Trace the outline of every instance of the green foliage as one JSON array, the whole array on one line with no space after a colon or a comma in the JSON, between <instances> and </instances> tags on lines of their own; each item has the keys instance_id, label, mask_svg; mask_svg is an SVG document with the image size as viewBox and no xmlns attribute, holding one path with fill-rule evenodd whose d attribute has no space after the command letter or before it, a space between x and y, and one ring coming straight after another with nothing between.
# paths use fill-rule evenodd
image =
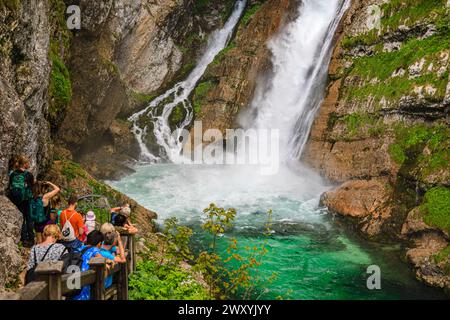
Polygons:
<instances>
[{"instance_id":1,"label":"green foliage","mask_svg":"<svg viewBox=\"0 0 450 320\"><path fill-rule=\"evenodd\" d=\"M230 239L228 246L226 250L227 256L223 258L217 254L217 245L218 237L223 234L230 228L232 228L236 213L235 209L225 209L212 204L203 211L206 215L206 220L201 227L213 237L210 244L210 250L201 252L194 267L196 271L200 271L203 275L210 288L210 298L214 297L223 299L230 298L248 299L253 298L256 292L256 288L265 287L275 279L276 274L272 274L269 278L260 277L258 273L258 269L261 265L262 259L267 252L267 240L261 246L245 247L245 254L239 254L239 249L237 239ZM265 233L269 237L271 230L272 212L269 210Z\"/></svg>"},{"instance_id":2,"label":"green foliage","mask_svg":"<svg viewBox=\"0 0 450 320\"><path fill-rule=\"evenodd\" d=\"M49 92L51 104L50 105L49 114L52 119L54 119L57 117L58 113L65 109L65 108L70 101L72 96L72 89L69 72L64 63L56 54L51 53L50 55L52 62L52 70L50 76Z\"/></svg>"},{"instance_id":3,"label":"green foliage","mask_svg":"<svg viewBox=\"0 0 450 320\"><path fill-rule=\"evenodd\" d=\"M178 265L183 261L188 261L193 259L193 256L190 250L189 246L191 237L193 233L192 229L185 226L180 226L178 219L174 218L169 218L164 223L164 232L165 238L162 258L159 265L162 265L164 261L165 264Z\"/></svg>"},{"instance_id":4,"label":"green foliage","mask_svg":"<svg viewBox=\"0 0 450 320\"><path fill-rule=\"evenodd\" d=\"M255 13L260 9L262 5L258 3L254 5L247 10L241 20L242 25L247 26Z\"/></svg>"},{"instance_id":5,"label":"green foliage","mask_svg":"<svg viewBox=\"0 0 450 320\"><path fill-rule=\"evenodd\" d=\"M424 214L424 222L431 226L437 227L450 233L450 188L444 187L434 187L426 192L424 198L424 202L421 206L421 210Z\"/></svg>"},{"instance_id":6,"label":"green foliage","mask_svg":"<svg viewBox=\"0 0 450 320\"><path fill-rule=\"evenodd\" d=\"M7 8L10 10L14 11L18 9L19 9L20 5L20 0L0 0L0 8Z\"/></svg>"},{"instance_id":7,"label":"green foliage","mask_svg":"<svg viewBox=\"0 0 450 320\"><path fill-rule=\"evenodd\" d=\"M425 57L438 59L437 54L450 47L450 39L447 34L437 34L424 39L413 39L406 42L399 51L382 52L372 56L364 56L356 59L350 73L352 75L364 76L370 79L376 77L381 81L385 80L391 76L393 72L400 68L406 69L412 64Z\"/></svg>"},{"instance_id":8,"label":"green foliage","mask_svg":"<svg viewBox=\"0 0 450 320\"><path fill-rule=\"evenodd\" d=\"M197 115L201 112L201 105L202 101L206 96L208 92L212 89L214 85L211 81L206 81L199 84L198 84L194 91L193 100L193 104L194 114Z\"/></svg>"},{"instance_id":9,"label":"green foliage","mask_svg":"<svg viewBox=\"0 0 450 320\"><path fill-rule=\"evenodd\" d=\"M383 13L382 23L383 29L396 29L401 25L406 25L410 26L415 24L418 22L429 22L439 20L446 15L446 0L392 0L381 6Z\"/></svg>"},{"instance_id":10,"label":"green foliage","mask_svg":"<svg viewBox=\"0 0 450 320\"><path fill-rule=\"evenodd\" d=\"M176 106L175 106L171 113L169 117L169 123L173 125L176 125L180 123L184 120L186 116L186 112L182 103L180 103Z\"/></svg>"},{"instance_id":11,"label":"green foliage","mask_svg":"<svg viewBox=\"0 0 450 320\"><path fill-rule=\"evenodd\" d=\"M155 94L146 94L133 91L131 91L130 94L131 96L136 102L144 104L145 103L149 103L158 96Z\"/></svg>"},{"instance_id":12,"label":"green foliage","mask_svg":"<svg viewBox=\"0 0 450 320\"><path fill-rule=\"evenodd\" d=\"M442 125L432 126L421 125L409 126L401 124L396 124L395 131L396 142L389 146L389 151L390 155L394 161L401 165L405 163L415 163L420 168L422 175L427 175L439 169L448 167L450 159L450 151L447 146L450 138L450 129ZM426 146L429 152L425 153L423 151Z\"/></svg>"},{"instance_id":13,"label":"green foliage","mask_svg":"<svg viewBox=\"0 0 450 320\"><path fill-rule=\"evenodd\" d=\"M234 298L249 299L255 296L256 288L262 288L275 279L276 274L272 274L269 278L259 276L258 268L262 263L262 258L267 252L267 240L262 245L244 248L244 254L240 254L238 243L236 239L231 239L226 250L227 256L221 257L217 252L217 244L222 235L232 228L237 210L220 208L212 204L203 211L207 218L201 227L211 236L211 242L207 251L202 251L196 257L190 250L190 240L193 233L190 228L179 225L176 218L166 220L163 231L164 241L159 255L148 254L143 256L144 262L139 263L137 272L130 277L130 298L135 299L195 299ZM193 266L192 271L201 273L208 285L209 292L196 281L192 277L190 273L179 268L181 261L190 261ZM271 211L269 210L265 233L268 237L271 232Z\"/></svg>"},{"instance_id":14,"label":"green foliage","mask_svg":"<svg viewBox=\"0 0 450 320\"><path fill-rule=\"evenodd\" d=\"M345 49L350 49L360 45L373 45L382 41L382 36L389 31L396 30L401 25L412 26L418 23L425 24L432 23L444 31L448 26L448 17L446 9L446 0L393 0L381 5L382 16L381 21L381 30L373 29L363 34L352 37L347 37L343 39L342 44Z\"/></svg>"},{"instance_id":15,"label":"green foliage","mask_svg":"<svg viewBox=\"0 0 450 320\"><path fill-rule=\"evenodd\" d=\"M434 256L436 262L439 263L440 263L446 259L449 259L450 261L449 255L450 257L450 246L447 246L447 247L443 249Z\"/></svg>"},{"instance_id":16,"label":"green foliage","mask_svg":"<svg viewBox=\"0 0 450 320\"><path fill-rule=\"evenodd\" d=\"M158 265L155 261L147 260L137 264L136 272L131 275L129 281L129 296L131 300L204 300L208 299L208 294L206 289L196 282L188 272L175 265Z\"/></svg>"},{"instance_id":17,"label":"green foliage","mask_svg":"<svg viewBox=\"0 0 450 320\"><path fill-rule=\"evenodd\" d=\"M228 52L233 49L237 46L235 41L233 40L234 41L230 41L230 43L215 57L212 63L214 65L219 65L220 63Z\"/></svg>"},{"instance_id":18,"label":"green foliage","mask_svg":"<svg viewBox=\"0 0 450 320\"><path fill-rule=\"evenodd\" d=\"M69 182L78 177L86 178L86 173L82 167L78 164L74 162L68 160L64 160L62 163L63 165L62 172Z\"/></svg>"}]
</instances>

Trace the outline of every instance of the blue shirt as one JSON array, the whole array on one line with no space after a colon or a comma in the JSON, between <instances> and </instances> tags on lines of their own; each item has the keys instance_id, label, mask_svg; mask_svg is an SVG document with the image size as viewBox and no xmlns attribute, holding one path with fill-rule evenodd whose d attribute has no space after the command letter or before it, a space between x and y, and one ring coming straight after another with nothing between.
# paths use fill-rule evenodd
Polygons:
<instances>
[{"instance_id":1,"label":"blue shirt","mask_svg":"<svg viewBox=\"0 0 450 320\"><path fill-rule=\"evenodd\" d=\"M85 251L82 257L83 261L81 267L81 272L88 271L90 267L89 264L90 259L102 251L99 248L95 247L91 247ZM80 293L76 296L71 299L73 300L90 300L90 285L87 285L82 288Z\"/></svg>"},{"instance_id":2,"label":"blue shirt","mask_svg":"<svg viewBox=\"0 0 450 320\"><path fill-rule=\"evenodd\" d=\"M113 253L114 253L117 251L117 247L115 246L108 250L102 247L100 250L100 254L105 258L110 260L114 260L115 256ZM106 277L105 282L105 288L109 288L112 284L113 280L113 276L111 275L110 275Z\"/></svg>"}]
</instances>

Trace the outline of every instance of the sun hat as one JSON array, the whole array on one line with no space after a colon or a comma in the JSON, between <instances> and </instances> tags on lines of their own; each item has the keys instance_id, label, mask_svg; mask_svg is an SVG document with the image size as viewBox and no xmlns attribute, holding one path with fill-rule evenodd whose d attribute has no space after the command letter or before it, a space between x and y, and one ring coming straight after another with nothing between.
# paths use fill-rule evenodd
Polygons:
<instances>
[{"instance_id":1,"label":"sun hat","mask_svg":"<svg viewBox=\"0 0 450 320\"><path fill-rule=\"evenodd\" d=\"M88 211L86 215L86 220L88 221L92 221L96 219L95 213L92 211Z\"/></svg>"},{"instance_id":2,"label":"sun hat","mask_svg":"<svg viewBox=\"0 0 450 320\"><path fill-rule=\"evenodd\" d=\"M120 213L125 216L128 217L130 215L131 211L130 207L126 206L126 207L121 208Z\"/></svg>"}]
</instances>

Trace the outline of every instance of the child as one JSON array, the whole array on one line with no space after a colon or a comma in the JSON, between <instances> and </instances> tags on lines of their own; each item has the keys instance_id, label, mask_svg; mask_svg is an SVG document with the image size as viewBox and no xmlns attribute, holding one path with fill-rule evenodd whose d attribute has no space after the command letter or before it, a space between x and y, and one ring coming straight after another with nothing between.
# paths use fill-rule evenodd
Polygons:
<instances>
[{"instance_id":1,"label":"child","mask_svg":"<svg viewBox=\"0 0 450 320\"><path fill-rule=\"evenodd\" d=\"M86 214L84 212L80 211L80 213L82 217L84 223L83 224L83 229L84 231L80 238L80 241L84 243L85 243L87 239L88 229L88 228L85 223L86 223Z\"/></svg>"},{"instance_id":2,"label":"child","mask_svg":"<svg viewBox=\"0 0 450 320\"><path fill-rule=\"evenodd\" d=\"M94 230L95 230L96 224L96 217L95 213L91 210L89 211L88 211L85 217L85 225L87 228L87 234L88 234Z\"/></svg>"},{"instance_id":3,"label":"child","mask_svg":"<svg viewBox=\"0 0 450 320\"><path fill-rule=\"evenodd\" d=\"M62 211L61 208L61 199L59 195L54 196L50 201L50 206L49 219L48 223L51 224L56 224L61 227L60 224L60 216Z\"/></svg>"}]
</instances>

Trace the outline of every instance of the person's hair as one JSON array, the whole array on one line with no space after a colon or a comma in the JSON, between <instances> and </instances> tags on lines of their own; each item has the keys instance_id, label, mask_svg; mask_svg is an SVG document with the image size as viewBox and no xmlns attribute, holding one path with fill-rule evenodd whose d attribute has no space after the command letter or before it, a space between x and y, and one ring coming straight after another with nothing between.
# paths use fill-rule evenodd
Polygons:
<instances>
[{"instance_id":1,"label":"person's hair","mask_svg":"<svg viewBox=\"0 0 450 320\"><path fill-rule=\"evenodd\" d=\"M69 206L71 205L75 205L78 201L78 197L76 195L72 194L69 198L68 202Z\"/></svg>"},{"instance_id":2,"label":"person's hair","mask_svg":"<svg viewBox=\"0 0 450 320\"><path fill-rule=\"evenodd\" d=\"M100 231L96 230L92 230L87 236L86 244L92 246L96 246L104 240L104 236L103 235Z\"/></svg>"},{"instance_id":3,"label":"person's hair","mask_svg":"<svg viewBox=\"0 0 450 320\"><path fill-rule=\"evenodd\" d=\"M58 240L62 238L61 230L60 229L58 225L54 224L51 224L44 227L43 234L44 238L51 236L55 239Z\"/></svg>"},{"instance_id":4,"label":"person's hair","mask_svg":"<svg viewBox=\"0 0 450 320\"><path fill-rule=\"evenodd\" d=\"M119 227L123 227L126 223L127 221L127 217L121 214L118 214L114 219L114 225Z\"/></svg>"},{"instance_id":5,"label":"person's hair","mask_svg":"<svg viewBox=\"0 0 450 320\"><path fill-rule=\"evenodd\" d=\"M44 195L45 193L46 184L44 182L40 181L35 181L32 186L32 192L33 196L35 199Z\"/></svg>"},{"instance_id":6,"label":"person's hair","mask_svg":"<svg viewBox=\"0 0 450 320\"><path fill-rule=\"evenodd\" d=\"M100 232L103 234L105 234L109 232L115 232L115 227L111 223L105 222L107 223L102 224L100 228Z\"/></svg>"},{"instance_id":7,"label":"person's hair","mask_svg":"<svg viewBox=\"0 0 450 320\"><path fill-rule=\"evenodd\" d=\"M19 169L18 158L18 156L13 156L9 161L8 166L10 170L14 171L18 169Z\"/></svg>"},{"instance_id":8,"label":"person's hair","mask_svg":"<svg viewBox=\"0 0 450 320\"><path fill-rule=\"evenodd\" d=\"M56 208L60 207L61 203L61 197L58 195L56 195L50 199L50 207L54 209L55 208Z\"/></svg>"},{"instance_id":9,"label":"person's hair","mask_svg":"<svg viewBox=\"0 0 450 320\"><path fill-rule=\"evenodd\" d=\"M16 162L17 160L16 165L17 163L17 168L21 168L28 164L29 164L29 160L26 156L20 155L19 157L18 155Z\"/></svg>"},{"instance_id":10,"label":"person's hair","mask_svg":"<svg viewBox=\"0 0 450 320\"><path fill-rule=\"evenodd\" d=\"M116 238L117 235L116 232L108 232L104 234L104 242L103 240L104 245L108 245L110 246L114 245Z\"/></svg>"}]
</instances>

